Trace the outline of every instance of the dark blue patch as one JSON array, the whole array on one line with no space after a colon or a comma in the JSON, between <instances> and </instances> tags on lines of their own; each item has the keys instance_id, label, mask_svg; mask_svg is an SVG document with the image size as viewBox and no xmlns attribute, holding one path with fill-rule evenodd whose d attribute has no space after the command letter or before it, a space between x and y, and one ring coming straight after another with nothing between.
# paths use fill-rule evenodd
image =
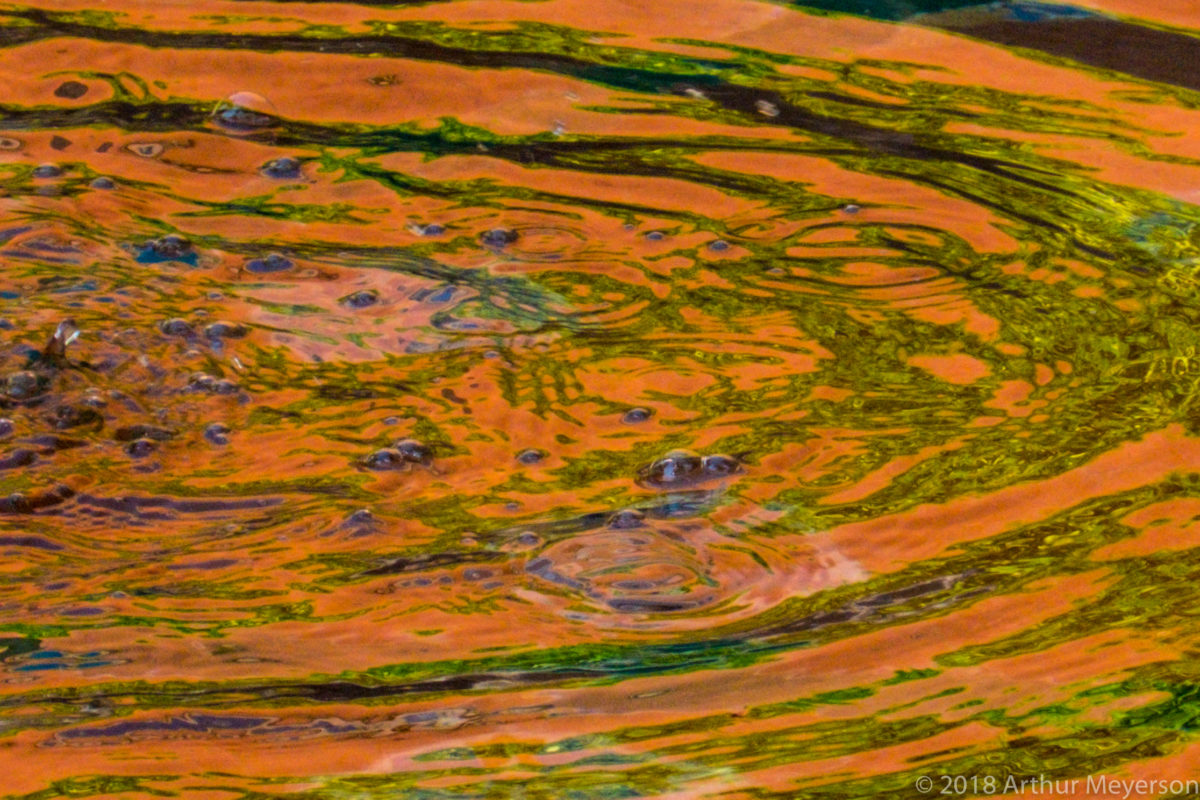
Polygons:
<instances>
[{"instance_id":1,"label":"dark blue patch","mask_svg":"<svg viewBox=\"0 0 1200 800\"><path fill-rule=\"evenodd\" d=\"M175 261L185 263L191 266L196 266L198 263L198 254L194 252L187 253L176 257L170 257L164 256L157 252L152 247L143 247L139 252L135 259L137 263L150 264Z\"/></svg>"},{"instance_id":2,"label":"dark blue patch","mask_svg":"<svg viewBox=\"0 0 1200 800\"><path fill-rule=\"evenodd\" d=\"M55 659L63 657L62 652L54 650L43 650L31 654L27 657L32 660L33 659L43 660L52 658Z\"/></svg>"}]
</instances>

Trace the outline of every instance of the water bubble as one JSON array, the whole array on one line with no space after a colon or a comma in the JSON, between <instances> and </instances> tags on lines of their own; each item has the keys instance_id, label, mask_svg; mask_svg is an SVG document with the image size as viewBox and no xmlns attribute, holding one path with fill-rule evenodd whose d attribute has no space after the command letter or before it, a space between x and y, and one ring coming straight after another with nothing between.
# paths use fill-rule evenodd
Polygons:
<instances>
[{"instance_id":1,"label":"water bubble","mask_svg":"<svg viewBox=\"0 0 1200 800\"><path fill-rule=\"evenodd\" d=\"M189 240L181 236L171 234L145 243L138 259L141 263L153 263L157 261L183 261L194 264L196 260L196 255Z\"/></svg>"},{"instance_id":2,"label":"water bubble","mask_svg":"<svg viewBox=\"0 0 1200 800\"><path fill-rule=\"evenodd\" d=\"M209 374L201 372L197 372L192 374L189 378L188 387L195 391L214 392L217 380L217 378Z\"/></svg>"},{"instance_id":3,"label":"water bubble","mask_svg":"<svg viewBox=\"0 0 1200 800\"><path fill-rule=\"evenodd\" d=\"M645 234L645 239L652 241L660 241L665 238L665 234L660 231L650 231Z\"/></svg>"},{"instance_id":4,"label":"water bubble","mask_svg":"<svg viewBox=\"0 0 1200 800\"><path fill-rule=\"evenodd\" d=\"M152 439L138 439L128 444L125 449L128 454L134 458L143 458L153 453L158 447L157 443Z\"/></svg>"},{"instance_id":5,"label":"water bubble","mask_svg":"<svg viewBox=\"0 0 1200 800\"><path fill-rule=\"evenodd\" d=\"M643 422L647 420L652 416L652 412L646 408L636 407L627 411L622 418L622 422L626 424L635 424Z\"/></svg>"},{"instance_id":6,"label":"water bubble","mask_svg":"<svg viewBox=\"0 0 1200 800\"><path fill-rule=\"evenodd\" d=\"M91 181L89 185L91 188L99 190L112 190L116 188L116 183L111 178L104 176L100 176Z\"/></svg>"},{"instance_id":7,"label":"water bubble","mask_svg":"<svg viewBox=\"0 0 1200 800\"><path fill-rule=\"evenodd\" d=\"M369 524L375 522L375 516L370 510L365 508L357 510L348 516L346 522L349 524L358 525Z\"/></svg>"},{"instance_id":8,"label":"water bubble","mask_svg":"<svg viewBox=\"0 0 1200 800\"><path fill-rule=\"evenodd\" d=\"M405 463L404 457L396 451L391 449L379 449L365 458L363 463L368 469L381 470L395 469Z\"/></svg>"},{"instance_id":9,"label":"water bubble","mask_svg":"<svg viewBox=\"0 0 1200 800\"><path fill-rule=\"evenodd\" d=\"M541 462L545 456L545 452L534 449L528 449L519 453L516 457L518 461L524 464L531 465Z\"/></svg>"},{"instance_id":10,"label":"water bubble","mask_svg":"<svg viewBox=\"0 0 1200 800\"><path fill-rule=\"evenodd\" d=\"M780 112L779 107L773 103L765 100L758 100L755 106L758 113L771 118L779 117Z\"/></svg>"},{"instance_id":11,"label":"water bubble","mask_svg":"<svg viewBox=\"0 0 1200 800\"><path fill-rule=\"evenodd\" d=\"M720 454L709 455L704 457L702 463L702 469L707 475L721 476L734 474L741 471L741 466L738 460L726 455Z\"/></svg>"},{"instance_id":12,"label":"water bubble","mask_svg":"<svg viewBox=\"0 0 1200 800\"><path fill-rule=\"evenodd\" d=\"M204 438L212 444L221 445L227 445L230 428L222 423L210 423L205 429L204 434Z\"/></svg>"},{"instance_id":13,"label":"water bubble","mask_svg":"<svg viewBox=\"0 0 1200 800\"><path fill-rule=\"evenodd\" d=\"M237 92L218 104L211 116L212 120L222 128L235 133L247 133L271 127L276 123L274 106L265 98L253 92Z\"/></svg>"},{"instance_id":14,"label":"water bubble","mask_svg":"<svg viewBox=\"0 0 1200 800\"><path fill-rule=\"evenodd\" d=\"M162 154L165 148L161 143L153 142L138 142L127 145L125 149L133 154L143 158L156 158Z\"/></svg>"},{"instance_id":15,"label":"water bubble","mask_svg":"<svg viewBox=\"0 0 1200 800\"><path fill-rule=\"evenodd\" d=\"M245 337L248 333L248 329L242 324L222 321L218 321L208 325L204 329L205 336L213 340L240 338Z\"/></svg>"},{"instance_id":16,"label":"water bubble","mask_svg":"<svg viewBox=\"0 0 1200 800\"><path fill-rule=\"evenodd\" d=\"M57 164L51 163L45 163L36 167L32 173L33 177L38 178L53 178L62 175L62 169Z\"/></svg>"},{"instance_id":17,"label":"water bubble","mask_svg":"<svg viewBox=\"0 0 1200 800\"><path fill-rule=\"evenodd\" d=\"M432 462L433 458L433 452L426 444L410 438L397 440L392 447L408 462L426 465Z\"/></svg>"},{"instance_id":18,"label":"water bubble","mask_svg":"<svg viewBox=\"0 0 1200 800\"><path fill-rule=\"evenodd\" d=\"M262 174L268 177L279 179L289 179L301 177L301 163L298 159L290 157L281 157L272 160L263 165L260 170Z\"/></svg>"},{"instance_id":19,"label":"water bubble","mask_svg":"<svg viewBox=\"0 0 1200 800\"><path fill-rule=\"evenodd\" d=\"M245 269L250 272L259 273L270 273L288 270L294 266L293 262L281 254L276 253L272 253L264 258L250 260L245 265Z\"/></svg>"},{"instance_id":20,"label":"water bubble","mask_svg":"<svg viewBox=\"0 0 1200 800\"><path fill-rule=\"evenodd\" d=\"M718 239L708 243L708 248L713 251L720 252L728 250L730 246L725 240Z\"/></svg>"},{"instance_id":21,"label":"water bubble","mask_svg":"<svg viewBox=\"0 0 1200 800\"><path fill-rule=\"evenodd\" d=\"M36 374L27 370L13 373L7 376L5 383L5 391L8 396L18 399L24 399L37 394L39 387L39 380Z\"/></svg>"},{"instance_id":22,"label":"water bubble","mask_svg":"<svg viewBox=\"0 0 1200 800\"><path fill-rule=\"evenodd\" d=\"M702 470L702 459L697 455L688 451L676 450L669 452L666 456L639 470L639 479L645 484L652 487L664 487L682 484L692 481Z\"/></svg>"},{"instance_id":23,"label":"water bubble","mask_svg":"<svg viewBox=\"0 0 1200 800\"><path fill-rule=\"evenodd\" d=\"M95 409L88 407L77 407L68 403L57 406L50 419L50 423L55 429L64 430L87 425L97 429L103 426L103 418Z\"/></svg>"},{"instance_id":24,"label":"water bubble","mask_svg":"<svg viewBox=\"0 0 1200 800\"><path fill-rule=\"evenodd\" d=\"M0 437L6 437L12 435L15 430L15 425L11 419L5 418L0 418Z\"/></svg>"},{"instance_id":25,"label":"water bubble","mask_svg":"<svg viewBox=\"0 0 1200 800\"><path fill-rule=\"evenodd\" d=\"M166 335L187 337L194 335L194 329L192 325L185 320L178 318L174 318L160 322L158 326L160 331Z\"/></svg>"},{"instance_id":26,"label":"water bubble","mask_svg":"<svg viewBox=\"0 0 1200 800\"><path fill-rule=\"evenodd\" d=\"M633 508L627 508L617 512L610 517L607 522L608 527L612 529L631 529L644 526L645 514L640 510Z\"/></svg>"},{"instance_id":27,"label":"water bubble","mask_svg":"<svg viewBox=\"0 0 1200 800\"><path fill-rule=\"evenodd\" d=\"M443 225L436 223L432 223L423 226L419 225L415 226L415 229L418 235L429 237L439 236L445 233L445 228Z\"/></svg>"},{"instance_id":28,"label":"water bubble","mask_svg":"<svg viewBox=\"0 0 1200 800\"><path fill-rule=\"evenodd\" d=\"M378 293L372 290L365 290L355 292L340 299L340 303L350 308L359 309L368 307L377 303L379 298Z\"/></svg>"},{"instance_id":29,"label":"water bubble","mask_svg":"<svg viewBox=\"0 0 1200 800\"><path fill-rule=\"evenodd\" d=\"M515 230L502 228L496 228L487 231L481 234L480 238L483 244L489 247L500 248L513 243L519 239L519 235Z\"/></svg>"},{"instance_id":30,"label":"water bubble","mask_svg":"<svg viewBox=\"0 0 1200 800\"><path fill-rule=\"evenodd\" d=\"M860 206L855 204L849 204L843 207L842 211L847 214L857 214L860 210Z\"/></svg>"}]
</instances>

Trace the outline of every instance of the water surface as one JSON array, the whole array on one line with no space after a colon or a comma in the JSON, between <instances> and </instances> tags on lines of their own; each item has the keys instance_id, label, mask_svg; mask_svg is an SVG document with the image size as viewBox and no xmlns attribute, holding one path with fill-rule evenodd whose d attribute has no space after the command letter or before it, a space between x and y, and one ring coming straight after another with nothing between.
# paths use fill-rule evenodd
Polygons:
<instances>
[{"instance_id":1,"label":"water surface","mask_svg":"<svg viewBox=\"0 0 1200 800\"><path fill-rule=\"evenodd\" d=\"M844 4L551 2L52 2L0 7L0 552L0 757L4 798L814 798L921 797L918 778L939 776L1194 779L1200 698L1195 613L1200 572L1200 305L1200 96L1193 69L1200 19L1187 3L1088 0L1078 5L867 2Z\"/></svg>"}]
</instances>

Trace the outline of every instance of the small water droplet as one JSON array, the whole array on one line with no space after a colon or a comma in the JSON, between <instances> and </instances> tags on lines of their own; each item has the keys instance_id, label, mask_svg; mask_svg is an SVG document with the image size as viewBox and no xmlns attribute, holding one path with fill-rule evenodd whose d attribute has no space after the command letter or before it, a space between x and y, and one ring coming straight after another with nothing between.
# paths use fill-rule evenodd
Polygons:
<instances>
[{"instance_id":1,"label":"small water droplet","mask_svg":"<svg viewBox=\"0 0 1200 800\"><path fill-rule=\"evenodd\" d=\"M62 169L57 164L49 163L45 163L36 167L33 171L33 177L38 178L53 178L62 175Z\"/></svg>"}]
</instances>

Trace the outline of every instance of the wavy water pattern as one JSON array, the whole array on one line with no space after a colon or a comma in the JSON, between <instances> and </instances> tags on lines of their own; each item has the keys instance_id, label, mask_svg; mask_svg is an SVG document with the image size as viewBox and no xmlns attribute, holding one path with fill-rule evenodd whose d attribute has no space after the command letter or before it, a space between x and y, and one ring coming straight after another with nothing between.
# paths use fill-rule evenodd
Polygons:
<instances>
[{"instance_id":1,"label":"wavy water pattern","mask_svg":"<svg viewBox=\"0 0 1200 800\"><path fill-rule=\"evenodd\" d=\"M1200 33L1195 10L1121 0L1058 4L913 2L657 4L232 0L192 4L58 0L0 6L0 266L0 798L83 798L859 798L924 796L919 777L972 776L979 780L1196 779L1197 686L1200 484L1200 97L1190 65Z\"/></svg>"}]
</instances>

